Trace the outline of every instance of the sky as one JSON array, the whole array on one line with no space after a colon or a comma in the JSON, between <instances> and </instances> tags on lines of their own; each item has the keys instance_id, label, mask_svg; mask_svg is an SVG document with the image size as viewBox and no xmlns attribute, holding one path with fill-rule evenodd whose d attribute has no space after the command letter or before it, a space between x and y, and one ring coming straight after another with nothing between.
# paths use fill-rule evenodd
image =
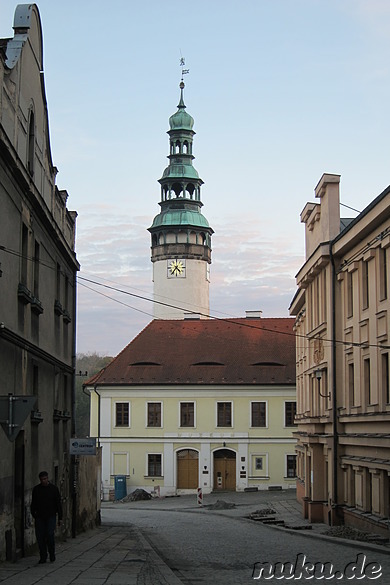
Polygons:
<instances>
[{"instance_id":1,"label":"sky","mask_svg":"<svg viewBox=\"0 0 390 585\"><path fill-rule=\"evenodd\" d=\"M68 209L78 211L76 251L81 267L78 283L77 352L116 356L153 318L149 227L159 211L160 189L158 181L167 165L169 117L176 111L179 99L180 59L184 57L189 74L185 76L184 100L195 121L194 165L203 181L202 211L213 229L210 298L211 317L244 317L246 310L262 310L263 317L285 317L295 292L295 276L304 261L304 227L299 217L307 201L314 201L314 188L324 172L341 174L341 204L361 211L390 184L389 160L390 48L390 1L384 0L199 0L193 3L176 0L38 1L44 36L44 70L53 163L58 168L57 187L68 190ZM16 1L0 0L0 37L13 37L12 27ZM356 213L342 206L341 217L355 217Z\"/></svg>"}]
</instances>

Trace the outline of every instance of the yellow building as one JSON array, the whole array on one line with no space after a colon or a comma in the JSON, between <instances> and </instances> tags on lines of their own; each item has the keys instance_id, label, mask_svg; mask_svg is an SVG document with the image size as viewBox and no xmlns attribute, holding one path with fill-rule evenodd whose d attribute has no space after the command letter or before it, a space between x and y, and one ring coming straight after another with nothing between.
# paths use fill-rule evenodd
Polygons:
<instances>
[{"instance_id":1,"label":"yellow building","mask_svg":"<svg viewBox=\"0 0 390 585\"><path fill-rule=\"evenodd\" d=\"M319 202L307 203L301 215L306 235L306 260L297 276L298 289L290 308L291 314L296 316L297 354L297 476L297 495L303 506L303 514L312 521L340 522L387 533L390 495L389 483L390 465L389 328L390 322L389 283L390 211L390 188L388 188L353 220L340 220L339 175L324 174L314 191Z\"/></svg>"},{"instance_id":2,"label":"yellow building","mask_svg":"<svg viewBox=\"0 0 390 585\"><path fill-rule=\"evenodd\" d=\"M268 319L255 318L216 320L192 319L178 320L154 320L102 371L85 384L91 395L91 435L97 437L102 449L102 479L105 498L114 487L116 476L125 476L128 493L139 487L164 495L195 492L199 486L206 493L216 490L238 490L295 487L296 469L295 440L292 436L295 412L295 339L292 318Z\"/></svg>"}]
</instances>

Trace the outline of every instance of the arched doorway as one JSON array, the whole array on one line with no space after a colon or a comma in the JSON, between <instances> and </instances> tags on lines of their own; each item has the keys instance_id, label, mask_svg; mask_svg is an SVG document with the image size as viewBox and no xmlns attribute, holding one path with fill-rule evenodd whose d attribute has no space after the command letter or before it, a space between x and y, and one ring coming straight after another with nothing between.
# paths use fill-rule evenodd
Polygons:
<instances>
[{"instance_id":1,"label":"arched doorway","mask_svg":"<svg viewBox=\"0 0 390 585\"><path fill-rule=\"evenodd\" d=\"M236 491L236 453L228 449L221 449L214 452L214 490L225 490Z\"/></svg>"},{"instance_id":2,"label":"arched doorway","mask_svg":"<svg viewBox=\"0 0 390 585\"><path fill-rule=\"evenodd\" d=\"M199 456L198 452L192 449L185 449L177 452L177 489L196 489L198 486L198 479L199 475L198 466L198 462Z\"/></svg>"}]
</instances>

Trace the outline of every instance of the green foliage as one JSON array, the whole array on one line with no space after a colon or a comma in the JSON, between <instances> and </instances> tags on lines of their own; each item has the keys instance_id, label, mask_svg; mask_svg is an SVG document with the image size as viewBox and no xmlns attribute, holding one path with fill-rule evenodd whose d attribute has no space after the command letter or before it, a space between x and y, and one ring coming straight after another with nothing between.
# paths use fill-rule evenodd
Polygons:
<instances>
[{"instance_id":1,"label":"green foliage","mask_svg":"<svg viewBox=\"0 0 390 585\"><path fill-rule=\"evenodd\" d=\"M78 354L76 358L76 414L75 418L76 436L79 437L85 437L89 436L90 410L89 401L90 403L89 395L84 393L82 387L85 382L109 363L113 358L109 356L101 356L96 353L90 354Z\"/></svg>"}]
</instances>

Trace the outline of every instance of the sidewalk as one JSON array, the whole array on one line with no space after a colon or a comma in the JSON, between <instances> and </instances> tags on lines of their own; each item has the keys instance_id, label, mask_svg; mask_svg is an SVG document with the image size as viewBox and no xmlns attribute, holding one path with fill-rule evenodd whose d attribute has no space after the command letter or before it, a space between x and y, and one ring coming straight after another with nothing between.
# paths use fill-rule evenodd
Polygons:
<instances>
[{"instance_id":1,"label":"sidewalk","mask_svg":"<svg viewBox=\"0 0 390 585\"><path fill-rule=\"evenodd\" d=\"M56 559L55 563L38 564L39 555L24 558L15 563L8 563L0 564L0 583L7 585L71 585L101 585L107 582L114 585L181 585L181 582L150 546L136 527L132 526L102 526L77 536L65 542L59 542L56 546Z\"/></svg>"},{"instance_id":2,"label":"sidewalk","mask_svg":"<svg viewBox=\"0 0 390 585\"><path fill-rule=\"evenodd\" d=\"M64 542L57 542L56 559L54 563L38 564L38 555L24 558L15 563L0 563L0 583L4 585L102 585L106 583L113 585L182 585L182 583L162 560L134 525L110 525L105 521L111 508L177 511L202 514L222 514L234 517L247 517L255 511L267 509L275 511L278 519L284 520L285 527L276 529L290 532L299 531L300 535L331 541L336 540L323 534L329 527L324 524L310 524L302 518L300 505L296 501L295 490L279 492L251 492L241 493L229 492L213 493L203 497L203 506L198 506L196 495L171 497L135 502L102 502L102 526L77 536ZM389 552L388 548L365 544L365 548ZM362 542L343 540L344 543L361 548Z\"/></svg>"}]
</instances>

